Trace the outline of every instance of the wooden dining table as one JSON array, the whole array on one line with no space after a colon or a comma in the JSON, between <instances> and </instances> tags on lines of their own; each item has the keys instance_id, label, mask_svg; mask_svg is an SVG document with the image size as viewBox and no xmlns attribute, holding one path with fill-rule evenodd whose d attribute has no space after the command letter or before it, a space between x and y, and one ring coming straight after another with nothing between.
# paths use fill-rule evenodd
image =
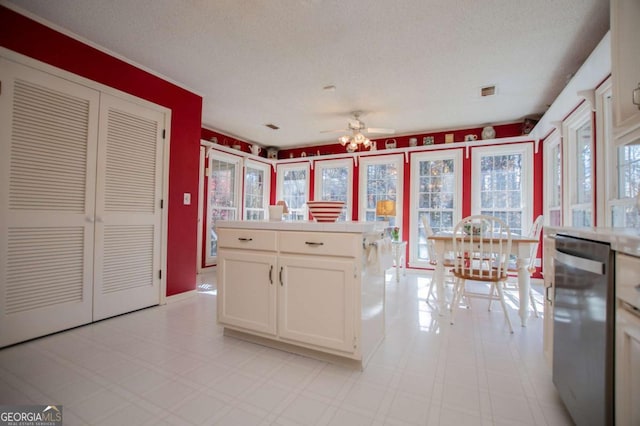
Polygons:
<instances>
[{"instance_id":1,"label":"wooden dining table","mask_svg":"<svg viewBox=\"0 0 640 426\"><path fill-rule=\"evenodd\" d=\"M529 314L528 308L530 303L529 292L531 283L529 267L532 245L538 243L538 240L526 236L512 235L511 254L516 257L517 273L519 296L519 313L522 327L526 326ZM447 252L453 251L454 234L451 232L440 232L427 237L434 242L434 250L437 257L437 261L433 277L436 285L437 297L438 304L441 315L446 309L446 304L444 286L444 262Z\"/></svg>"}]
</instances>

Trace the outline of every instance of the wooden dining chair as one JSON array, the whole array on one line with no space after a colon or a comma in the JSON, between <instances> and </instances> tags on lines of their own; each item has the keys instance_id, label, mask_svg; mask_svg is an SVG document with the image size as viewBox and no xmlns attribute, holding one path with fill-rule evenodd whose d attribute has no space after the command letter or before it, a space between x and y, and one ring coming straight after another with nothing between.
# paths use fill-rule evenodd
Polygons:
<instances>
[{"instance_id":1,"label":"wooden dining chair","mask_svg":"<svg viewBox=\"0 0 640 426\"><path fill-rule=\"evenodd\" d=\"M531 245L529 260L529 263L527 267L529 274L533 274L536 271L535 262L538 250L541 233L543 226L544 219L543 215L539 215L535 220L531 227L527 236L538 241L538 243ZM508 280L504 282L505 289L509 288L518 289L518 277L517 258L511 256L509 260L507 268ZM538 319L539 315L531 285L529 291L530 303L536 317Z\"/></svg>"},{"instance_id":2,"label":"wooden dining chair","mask_svg":"<svg viewBox=\"0 0 640 426\"><path fill-rule=\"evenodd\" d=\"M455 226L453 238L454 258L453 274L455 278L454 294L450 309L451 324L454 324L455 311L458 307L462 297L469 298L481 298L500 301L510 332L514 333L506 306L502 284L508 277L507 270L512 241L510 228L505 222L496 217L481 215L473 215L463 219ZM489 293L474 292L467 289L468 280L491 283Z\"/></svg>"}]
</instances>

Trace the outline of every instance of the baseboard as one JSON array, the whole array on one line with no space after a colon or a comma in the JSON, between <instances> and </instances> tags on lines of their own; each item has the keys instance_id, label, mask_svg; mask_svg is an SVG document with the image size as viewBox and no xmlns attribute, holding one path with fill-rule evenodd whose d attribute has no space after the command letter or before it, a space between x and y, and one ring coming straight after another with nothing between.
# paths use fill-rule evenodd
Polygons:
<instances>
[{"instance_id":1,"label":"baseboard","mask_svg":"<svg viewBox=\"0 0 640 426\"><path fill-rule=\"evenodd\" d=\"M197 294L197 290L192 290L166 297L166 302L167 304L183 300L188 299L195 296Z\"/></svg>"}]
</instances>

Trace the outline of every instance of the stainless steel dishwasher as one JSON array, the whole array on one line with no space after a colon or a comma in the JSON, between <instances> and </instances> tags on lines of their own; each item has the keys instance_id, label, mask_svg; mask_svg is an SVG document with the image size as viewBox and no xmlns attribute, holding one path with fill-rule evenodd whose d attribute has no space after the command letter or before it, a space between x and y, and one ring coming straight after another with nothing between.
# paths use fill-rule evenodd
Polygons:
<instances>
[{"instance_id":1,"label":"stainless steel dishwasher","mask_svg":"<svg viewBox=\"0 0 640 426\"><path fill-rule=\"evenodd\" d=\"M576 425L614 425L613 379L614 373L614 260L610 244L557 234L554 257L555 275L553 370L553 382Z\"/></svg>"}]
</instances>

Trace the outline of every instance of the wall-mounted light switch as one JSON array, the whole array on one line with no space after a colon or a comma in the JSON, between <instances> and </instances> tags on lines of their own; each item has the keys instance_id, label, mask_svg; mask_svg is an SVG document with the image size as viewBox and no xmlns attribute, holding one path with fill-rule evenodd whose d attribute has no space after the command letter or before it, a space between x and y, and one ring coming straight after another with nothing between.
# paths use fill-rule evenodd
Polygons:
<instances>
[{"instance_id":1,"label":"wall-mounted light switch","mask_svg":"<svg viewBox=\"0 0 640 426\"><path fill-rule=\"evenodd\" d=\"M186 205L190 205L191 203L191 194L189 193L184 193L183 200L183 204Z\"/></svg>"}]
</instances>

